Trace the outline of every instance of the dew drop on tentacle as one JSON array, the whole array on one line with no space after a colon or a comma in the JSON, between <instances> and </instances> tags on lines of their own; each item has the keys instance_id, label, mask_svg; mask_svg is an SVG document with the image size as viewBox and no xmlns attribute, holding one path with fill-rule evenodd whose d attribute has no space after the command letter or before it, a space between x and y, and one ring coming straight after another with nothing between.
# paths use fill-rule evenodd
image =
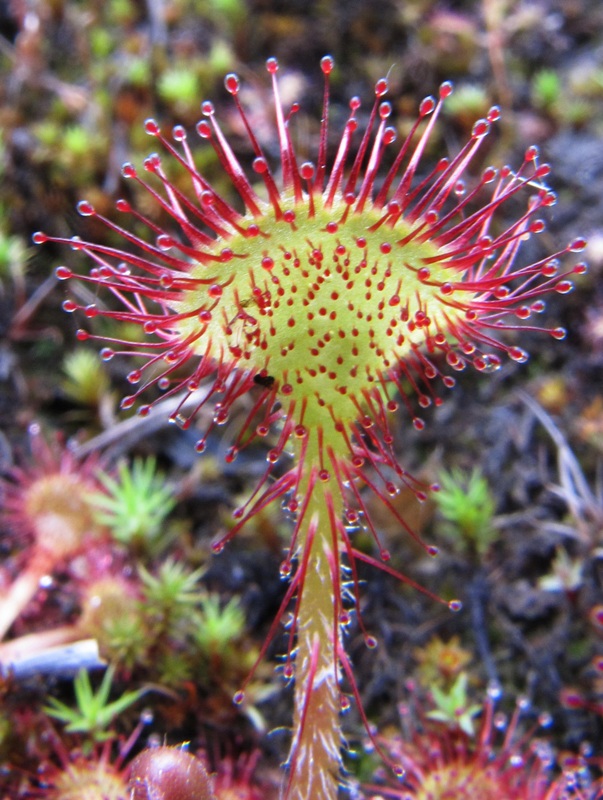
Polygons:
<instances>
[{"instance_id":1,"label":"dew drop on tentacle","mask_svg":"<svg viewBox=\"0 0 603 800\"><path fill-rule=\"evenodd\" d=\"M157 136L160 134L160 130L159 126L155 120L150 118L145 121L144 125L144 129L147 134L153 136Z\"/></svg>"},{"instance_id":2,"label":"dew drop on tentacle","mask_svg":"<svg viewBox=\"0 0 603 800\"><path fill-rule=\"evenodd\" d=\"M220 404L216 404L214 408L215 413L213 418L216 425L222 426L225 425L228 420L228 409L220 406Z\"/></svg>"},{"instance_id":3,"label":"dew drop on tentacle","mask_svg":"<svg viewBox=\"0 0 603 800\"><path fill-rule=\"evenodd\" d=\"M499 731L505 731L508 726L509 721L507 715L501 711L494 714L492 721L493 726Z\"/></svg>"},{"instance_id":4,"label":"dew drop on tentacle","mask_svg":"<svg viewBox=\"0 0 603 800\"><path fill-rule=\"evenodd\" d=\"M88 216L92 216L96 213L93 205L89 202L85 200L81 200L77 205L77 209L79 214L84 217Z\"/></svg>"},{"instance_id":5,"label":"dew drop on tentacle","mask_svg":"<svg viewBox=\"0 0 603 800\"><path fill-rule=\"evenodd\" d=\"M227 451L225 455L225 459L226 463L233 463L236 459L239 452L239 448L235 446L231 446Z\"/></svg>"},{"instance_id":6,"label":"dew drop on tentacle","mask_svg":"<svg viewBox=\"0 0 603 800\"><path fill-rule=\"evenodd\" d=\"M225 87L230 94L235 95L238 93L240 86L240 82L238 76L234 73L230 73L225 76L224 83Z\"/></svg>"},{"instance_id":7,"label":"dew drop on tentacle","mask_svg":"<svg viewBox=\"0 0 603 800\"><path fill-rule=\"evenodd\" d=\"M320 65L323 73L327 75L331 73L334 67L334 61L333 57L329 55L325 55L320 61Z\"/></svg>"},{"instance_id":8,"label":"dew drop on tentacle","mask_svg":"<svg viewBox=\"0 0 603 800\"><path fill-rule=\"evenodd\" d=\"M156 243L157 248L162 251L167 252L175 246L176 242L171 236L162 233L157 236Z\"/></svg>"},{"instance_id":9,"label":"dew drop on tentacle","mask_svg":"<svg viewBox=\"0 0 603 800\"><path fill-rule=\"evenodd\" d=\"M548 728L552 726L554 721L552 714L545 712L541 712L538 717L538 723L540 727L544 729Z\"/></svg>"},{"instance_id":10,"label":"dew drop on tentacle","mask_svg":"<svg viewBox=\"0 0 603 800\"><path fill-rule=\"evenodd\" d=\"M357 511L353 509L348 509L345 513L345 517L347 522L349 526L354 526L358 525L359 521L359 515Z\"/></svg>"},{"instance_id":11,"label":"dew drop on tentacle","mask_svg":"<svg viewBox=\"0 0 603 800\"><path fill-rule=\"evenodd\" d=\"M513 346L508 349L508 352L511 359L519 363L523 363L527 362L529 358L529 354L523 349L518 347Z\"/></svg>"},{"instance_id":12,"label":"dew drop on tentacle","mask_svg":"<svg viewBox=\"0 0 603 800\"><path fill-rule=\"evenodd\" d=\"M582 251L586 248L587 242L584 238L575 238L568 247L568 251L572 253L577 253Z\"/></svg>"},{"instance_id":13,"label":"dew drop on tentacle","mask_svg":"<svg viewBox=\"0 0 603 800\"><path fill-rule=\"evenodd\" d=\"M339 615L339 624L344 628L350 625L352 619L351 614L346 610L342 610Z\"/></svg>"}]
</instances>

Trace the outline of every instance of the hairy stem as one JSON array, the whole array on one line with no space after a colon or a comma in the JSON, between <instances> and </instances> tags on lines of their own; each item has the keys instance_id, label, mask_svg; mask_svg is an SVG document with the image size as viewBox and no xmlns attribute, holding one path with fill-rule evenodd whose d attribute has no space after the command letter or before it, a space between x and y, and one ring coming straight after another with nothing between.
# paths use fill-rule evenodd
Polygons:
<instances>
[{"instance_id":1,"label":"hairy stem","mask_svg":"<svg viewBox=\"0 0 603 800\"><path fill-rule=\"evenodd\" d=\"M337 797L341 764L341 738L339 718L341 707L338 673L338 652L340 592L339 579L339 557L333 546L337 539L332 530L333 521L341 516L342 496L332 495L328 483L319 482L312 487L302 487L312 492L299 534L300 566L305 572L300 585L298 598L294 735L291 752L288 800L307 800L311 798L333 800Z\"/></svg>"}]
</instances>

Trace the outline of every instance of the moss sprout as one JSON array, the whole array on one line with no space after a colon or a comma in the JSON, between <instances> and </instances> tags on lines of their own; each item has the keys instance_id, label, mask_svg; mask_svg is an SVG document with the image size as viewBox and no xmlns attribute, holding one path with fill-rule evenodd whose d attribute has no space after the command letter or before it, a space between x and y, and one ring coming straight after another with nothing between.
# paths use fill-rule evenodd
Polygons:
<instances>
[{"instance_id":1,"label":"moss sprout","mask_svg":"<svg viewBox=\"0 0 603 800\"><path fill-rule=\"evenodd\" d=\"M166 484L162 475L157 469L156 460L152 457L145 459L134 459L131 465L119 463L116 479L104 472L99 472L96 477L105 490L91 494L87 498L92 509L96 522L109 528L114 539L136 551L157 552L165 548L169 542L172 534L165 521L176 504L172 489Z\"/></svg>"}]
</instances>

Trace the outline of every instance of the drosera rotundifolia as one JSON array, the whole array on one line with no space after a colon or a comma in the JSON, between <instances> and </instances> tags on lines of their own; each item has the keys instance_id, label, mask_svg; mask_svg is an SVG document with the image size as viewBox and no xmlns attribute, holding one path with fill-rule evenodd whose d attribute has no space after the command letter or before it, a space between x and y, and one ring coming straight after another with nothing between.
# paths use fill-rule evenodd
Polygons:
<instances>
[{"instance_id":1,"label":"drosera rotundifolia","mask_svg":"<svg viewBox=\"0 0 603 800\"><path fill-rule=\"evenodd\" d=\"M393 498L404 487L422 501L433 487L418 482L399 462L391 421L402 403L417 430L425 424L413 409L442 403L441 392L455 385L453 374L469 366L486 373L496 370L506 358L525 363L529 354L516 343L524 329L563 339L565 330L536 323L548 294L571 291L571 276L587 269L583 263L562 266L563 256L583 250L582 238L532 262L522 257L522 244L546 228L541 216L557 199L545 182L550 169L530 146L518 167L488 167L476 175L478 155L500 113L496 106L474 125L471 136L455 155L433 162L425 156L452 84L442 83L437 98L425 97L409 133L398 143L385 78L376 82L372 108L365 117L355 96L334 149L329 124L331 56L323 57L324 99L314 162L300 160L292 139L292 123L299 106L282 107L275 58L266 62L272 83L275 163L265 152L243 105L239 78L231 73L224 79L252 155L241 164L219 122L213 103L206 101L195 133L214 151L232 192L218 192L197 166L187 130L177 125L168 136L156 120L144 125L163 153L149 155L142 170L127 162L121 173L163 215L164 223L125 199L116 200L117 215L103 216L85 199L79 213L106 227L112 241L120 237L124 246L37 234L34 241L64 243L94 263L88 275L76 275L70 266L57 267L57 278L85 282L100 298L87 306L66 298L64 310L81 314L88 322L77 339L101 341L101 358L131 357L134 365L127 377L134 390L121 403L145 416L160 396L183 399L170 419L185 429L211 408L211 422L196 446L201 453L213 428L226 424L239 397L251 395L250 409L225 457L230 463L252 439L269 440L266 469L246 503L234 511L235 524L213 547L218 554L245 524L272 502L282 502L294 520L292 539L280 570L289 583L281 611L291 610L288 651L281 669L286 679L295 681L293 729L285 794L289 799L336 798L341 775L340 711L350 704L341 687L344 677L355 699L360 698L343 639L353 617L361 627L368 646L376 646L359 615L357 563L362 561L415 585L388 563L389 555L367 510L366 493L373 493L395 516L399 525L430 555L437 550L421 541L395 508ZM139 326L144 335L132 340L105 336L98 324L109 322ZM355 548L354 531L367 528L375 539L378 559ZM169 178L176 166L189 182Z\"/></svg>"}]
</instances>

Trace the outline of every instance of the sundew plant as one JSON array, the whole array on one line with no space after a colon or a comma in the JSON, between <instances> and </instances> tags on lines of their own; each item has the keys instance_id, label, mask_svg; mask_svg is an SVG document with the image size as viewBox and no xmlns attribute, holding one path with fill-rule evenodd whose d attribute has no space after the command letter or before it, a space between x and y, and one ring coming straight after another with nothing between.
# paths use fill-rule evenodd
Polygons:
<instances>
[{"instance_id":1,"label":"sundew plant","mask_svg":"<svg viewBox=\"0 0 603 800\"><path fill-rule=\"evenodd\" d=\"M235 510L233 528L213 546L217 553L252 518L272 502L281 502L294 521L291 542L280 569L289 586L281 610L290 609L289 646L283 668L284 677L295 681L293 730L286 792L288 798L335 798L341 778L341 739L342 680L359 696L344 645L345 631L358 608L357 563L361 560L408 581L392 567L367 508L366 493L373 493L392 512L409 536L418 537L397 512L391 498L404 486L423 501L431 488L420 484L399 464L390 423L402 402L418 430L425 424L412 409L441 403L441 388L454 386L452 374L470 366L485 373L497 369L506 357L522 363L529 357L516 343L520 329L539 330L561 340L565 331L534 324L548 293L570 291L569 273L583 272L584 265L561 268L561 256L584 248L582 239L539 261L527 263L521 257L522 243L545 228L539 215L556 201L545 180L549 170L531 146L518 167L487 168L475 178L474 161L500 111L496 107L475 123L471 136L455 155L426 168L424 154L452 85L444 82L437 98L424 98L409 134L398 143L385 78L376 82L374 104L360 125L360 99L351 98L349 114L334 148L329 123L329 78L334 62L328 55L320 61L324 79L324 102L314 161L300 163L291 133L296 107L282 107L275 58L266 62L272 83L275 160L265 154L241 99L239 78L231 73L224 79L253 155L241 163L220 125L212 102L204 102L196 133L215 152L233 192L220 194L197 167L185 128L177 125L168 136L153 119L145 124L162 154L150 154L141 169L127 162L122 177L138 185L171 222L161 226L122 198L116 204L124 225L98 213L87 200L79 204L80 214L93 217L123 239L123 249L75 238L62 240L94 264L86 277L76 276L68 266L57 267L58 279L88 282L100 301L85 307L67 298L64 310L82 313L93 329L78 331L79 340L102 339L93 328L98 317L140 326L144 335L134 341L104 340L101 355L106 361L118 354L136 358L128 379L134 388L121 404L146 416L154 403L152 387L182 400L170 419L187 429L201 408L213 409L211 428L225 424L239 397L251 393L251 408L225 458L232 462L242 446L259 437L270 441L265 472L245 504ZM376 539L376 558L355 549L353 532L363 526ZM176 162L189 178L189 190L169 179L163 160ZM200 453L205 448L208 430L196 445ZM34 239L41 244L52 237L38 232Z\"/></svg>"}]
</instances>

